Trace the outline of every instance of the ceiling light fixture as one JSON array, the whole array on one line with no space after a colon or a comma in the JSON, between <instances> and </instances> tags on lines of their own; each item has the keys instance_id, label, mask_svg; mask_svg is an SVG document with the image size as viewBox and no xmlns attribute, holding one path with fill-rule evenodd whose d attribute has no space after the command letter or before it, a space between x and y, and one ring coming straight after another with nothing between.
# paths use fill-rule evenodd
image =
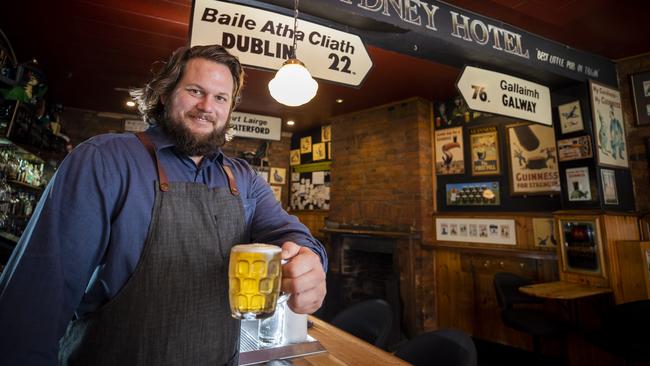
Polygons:
<instances>
[{"instance_id":1,"label":"ceiling light fixture","mask_svg":"<svg viewBox=\"0 0 650 366\"><path fill-rule=\"evenodd\" d=\"M340 98L336 99L335 102L339 104L343 103L344 100Z\"/></svg>"},{"instance_id":2,"label":"ceiling light fixture","mask_svg":"<svg viewBox=\"0 0 650 366\"><path fill-rule=\"evenodd\" d=\"M130 101L126 101L126 106L129 107L135 107L135 105L136 105L134 101L128 100Z\"/></svg>"},{"instance_id":3,"label":"ceiling light fixture","mask_svg":"<svg viewBox=\"0 0 650 366\"><path fill-rule=\"evenodd\" d=\"M286 123L286 125L291 126L292 126L296 123L292 120L288 120Z\"/></svg>"},{"instance_id":4,"label":"ceiling light fixture","mask_svg":"<svg viewBox=\"0 0 650 366\"><path fill-rule=\"evenodd\" d=\"M317 94L318 85L304 65L297 57L297 45L296 38L297 30L298 6L299 0L294 0L294 7L293 45L289 59L283 63L282 67L277 72L274 78L269 82L268 86L271 96L277 101L282 104L293 107L302 105L310 101Z\"/></svg>"}]
</instances>

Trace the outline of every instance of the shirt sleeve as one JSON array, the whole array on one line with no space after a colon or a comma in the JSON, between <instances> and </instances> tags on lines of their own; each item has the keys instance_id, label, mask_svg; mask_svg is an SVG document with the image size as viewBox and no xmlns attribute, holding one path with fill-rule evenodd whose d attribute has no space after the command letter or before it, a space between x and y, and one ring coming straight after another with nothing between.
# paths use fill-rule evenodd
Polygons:
<instances>
[{"instance_id":1,"label":"shirt sleeve","mask_svg":"<svg viewBox=\"0 0 650 366\"><path fill-rule=\"evenodd\" d=\"M270 187L263 179L255 174L249 168L251 184L248 195L256 200L255 207L252 219L251 234L253 242L257 242L270 243L280 245L287 241L292 241L299 245L310 248L320 257L324 270L327 271L327 267L328 261L326 252L322 244L312 236L307 227L300 222L296 216L290 215L281 207L280 203L276 200Z\"/></svg>"},{"instance_id":2,"label":"shirt sleeve","mask_svg":"<svg viewBox=\"0 0 650 366\"><path fill-rule=\"evenodd\" d=\"M59 341L80 302L93 271L100 261L109 240L111 196L113 189L107 182L107 174L101 152L93 144L85 143L80 145L66 157L45 190L25 231L15 249L0 279L0 365L57 365Z\"/></svg>"}]
</instances>

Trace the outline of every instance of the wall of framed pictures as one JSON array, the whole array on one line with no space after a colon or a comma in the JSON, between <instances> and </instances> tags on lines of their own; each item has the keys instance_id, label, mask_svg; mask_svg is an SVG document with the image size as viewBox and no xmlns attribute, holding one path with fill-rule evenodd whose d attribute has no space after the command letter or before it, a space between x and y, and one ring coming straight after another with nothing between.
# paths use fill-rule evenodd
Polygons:
<instances>
[{"instance_id":1,"label":"wall of framed pictures","mask_svg":"<svg viewBox=\"0 0 650 366\"><path fill-rule=\"evenodd\" d=\"M634 199L628 163L628 152L622 115L620 93L610 86L594 82L574 84L551 92L553 126L546 126L512 118L481 113L469 110L462 113L463 118L454 118L454 113L443 114L450 108L435 107L434 132L438 209L443 212L480 211L553 211L561 209L602 209L624 211L634 210Z\"/></svg>"},{"instance_id":2,"label":"wall of framed pictures","mask_svg":"<svg viewBox=\"0 0 650 366\"><path fill-rule=\"evenodd\" d=\"M448 118L449 123L440 123L434 134L436 146L437 200L439 212L484 211L529 211L533 208L539 211L553 211L561 208L559 175L557 171L557 155L552 131L548 133L548 128L540 125L529 126L525 121L499 116L468 112L468 118L456 119ZM438 145L442 136L452 136L450 143L455 137L456 145L448 151L447 155L443 152L445 144ZM449 154L456 161L463 162L464 167L455 166L450 170L444 165L445 159L449 160ZM530 141L520 142L517 133L524 139L531 138L537 141L538 145L531 149ZM515 132L516 126L525 131Z\"/></svg>"}]
</instances>

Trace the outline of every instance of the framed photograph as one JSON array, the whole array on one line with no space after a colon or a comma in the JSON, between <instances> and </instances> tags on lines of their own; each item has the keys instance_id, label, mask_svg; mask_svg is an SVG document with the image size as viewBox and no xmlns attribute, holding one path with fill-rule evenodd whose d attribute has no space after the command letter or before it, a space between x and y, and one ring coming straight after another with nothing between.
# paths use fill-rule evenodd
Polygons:
<instances>
[{"instance_id":1,"label":"framed photograph","mask_svg":"<svg viewBox=\"0 0 650 366\"><path fill-rule=\"evenodd\" d=\"M272 184L284 184L285 182L286 173L286 169L282 168L276 168L272 167L271 169L270 167L269 182Z\"/></svg>"},{"instance_id":2,"label":"framed photograph","mask_svg":"<svg viewBox=\"0 0 650 366\"><path fill-rule=\"evenodd\" d=\"M326 158L325 146L325 142L323 142L319 143L313 144L312 149L312 157L313 161L322 160Z\"/></svg>"},{"instance_id":3,"label":"framed photograph","mask_svg":"<svg viewBox=\"0 0 650 366\"><path fill-rule=\"evenodd\" d=\"M447 184L446 187L446 202L447 206L496 206L500 205L500 197L499 182L496 181L492 182L465 183Z\"/></svg>"},{"instance_id":4,"label":"framed photograph","mask_svg":"<svg viewBox=\"0 0 650 366\"><path fill-rule=\"evenodd\" d=\"M565 171L567 183L567 191L568 200L573 202L578 201L591 201L592 199L591 187L589 171L589 167L578 167L576 168L570 168Z\"/></svg>"},{"instance_id":5,"label":"framed photograph","mask_svg":"<svg viewBox=\"0 0 650 366\"><path fill-rule=\"evenodd\" d=\"M301 161L301 156L300 149L292 149L294 150L290 150L290 164L291 166L296 165L300 165Z\"/></svg>"},{"instance_id":6,"label":"framed photograph","mask_svg":"<svg viewBox=\"0 0 650 366\"><path fill-rule=\"evenodd\" d=\"M312 151L312 140L311 136L305 136L307 137L302 137L300 140L300 152L303 153L311 153Z\"/></svg>"},{"instance_id":7,"label":"framed photograph","mask_svg":"<svg viewBox=\"0 0 650 366\"><path fill-rule=\"evenodd\" d=\"M274 196L278 202L281 202L282 188L282 186L271 186Z\"/></svg>"},{"instance_id":8,"label":"framed photograph","mask_svg":"<svg viewBox=\"0 0 650 366\"><path fill-rule=\"evenodd\" d=\"M564 134L572 132L581 131L584 129L582 114L580 106L580 102L581 101L577 100L572 102L558 106L559 117L560 123L561 133Z\"/></svg>"},{"instance_id":9,"label":"framed photograph","mask_svg":"<svg viewBox=\"0 0 650 366\"><path fill-rule=\"evenodd\" d=\"M535 246L540 247L553 247L557 246L557 240L556 240L553 228L553 218L532 218L532 224L533 228L532 232Z\"/></svg>"},{"instance_id":10,"label":"framed photograph","mask_svg":"<svg viewBox=\"0 0 650 366\"><path fill-rule=\"evenodd\" d=\"M602 277L607 277L603 268L603 252L598 218L577 216L573 218L559 218L560 252L562 263L562 269L566 272L578 273Z\"/></svg>"},{"instance_id":11,"label":"framed photograph","mask_svg":"<svg viewBox=\"0 0 650 366\"><path fill-rule=\"evenodd\" d=\"M617 193L615 171L608 169L600 169L603 192L603 200L605 204L611 205L615 205L619 204Z\"/></svg>"},{"instance_id":12,"label":"framed photograph","mask_svg":"<svg viewBox=\"0 0 650 366\"><path fill-rule=\"evenodd\" d=\"M511 195L542 195L559 193L561 189L556 152L555 136L553 128L539 124L521 123L506 126L506 135L509 149L510 183Z\"/></svg>"},{"instance_id":13,"label":"framed photograph","mask_svg":"<svg viewBox=\"0 0 650 366\"><path fill-rule=\"evenodd\" d=\"M593 153L591 139L590 135L585 135L572 138L557 140L558 154L558 158L560 162L584 159L593 157Z\"/></svg>"},{"instance_id":14,"label":"framed photograph","mask_svg":"<svg viewBox=\"0 0 650 366\"><path fill-rule=\"evenodd\" d=\"M498 133L496 126L491 127L473 128L469 130L469 137L472 175L476 176L483 175L496 175L500 174L499 148Z\"/></svg>"},{"instance_id":15,"label":"framed photograph","mask_svg":"<svg viewBox=\"0 0 650 366\"><path fill-rule=\"evenodd\" d=\"M493 244L497 244L516 245L516 227L514 219L485 219L463 218L435 218L436 230L436 239L440 241L446 241L467 242Z\"/></svg>"},{"instance_id":16,"label":"framed photograph","mask_svg":"<svg viewBox=\"0 0 650 366\"><path fill-rule=\"evenodd\" d=\"M626 146L624 126L621 105L621 99L619 91L603 84L590 80L589 82L593 116L595 143L595 149L597 153L598 164L604 166L628 168L628 158Z\"/></svg>"},{"instance_id":17,"label":"framed photograph","mask_svg":"<svg viewBox=\"0 0 650 366\"><path fill-rule=\"evenodd\" d=\"M464 163L464 152L462 127L457 127L455 128L441 129L435 131L435 152L436 159L435 166L437 175L443 175L462 174L465 172Z\"/></svg>"},{"instance_id":18,"label":"framed photograph","mask_svg":"<svg viewBox=\"0 0 650 366\"><path fill-rule=\"evenodd\" d=\"M327 142L331 141L331 125L321 126L321 142Z\"/></svg>"},{"instance_id":19,"label":"framed photograph","mask_svg":"<svg viewBox=\"0 0 650 366\"><path fill-rule=\"evenodd\" d=\"M636 117L637 125L641 126L646 125L650 125L650 71L648 71L631 75L631 81Z\"/></svg>"}]
</instances>

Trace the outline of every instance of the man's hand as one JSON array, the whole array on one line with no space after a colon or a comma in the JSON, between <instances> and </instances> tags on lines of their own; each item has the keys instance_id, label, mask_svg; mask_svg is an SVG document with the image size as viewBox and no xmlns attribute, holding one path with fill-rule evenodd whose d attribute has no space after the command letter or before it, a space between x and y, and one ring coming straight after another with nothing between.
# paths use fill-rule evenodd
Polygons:
<instances>
[{"instance_id":1,"label":"man's hand","mask_svg":"<svg viewBox=\"0 0 650 366\"><path fill-rule=\"evenodd\" d=\"M281 290L286 293L291 293L288 305L295 313L304 314L309 314L314 312L322 305L326 292L325 272L320 261L320 257L310 249L306 247L302 247L293 242L285 242L282 246L282 258L290 261L282 266L282 281Z\"/></svg>"}]
</instances>

